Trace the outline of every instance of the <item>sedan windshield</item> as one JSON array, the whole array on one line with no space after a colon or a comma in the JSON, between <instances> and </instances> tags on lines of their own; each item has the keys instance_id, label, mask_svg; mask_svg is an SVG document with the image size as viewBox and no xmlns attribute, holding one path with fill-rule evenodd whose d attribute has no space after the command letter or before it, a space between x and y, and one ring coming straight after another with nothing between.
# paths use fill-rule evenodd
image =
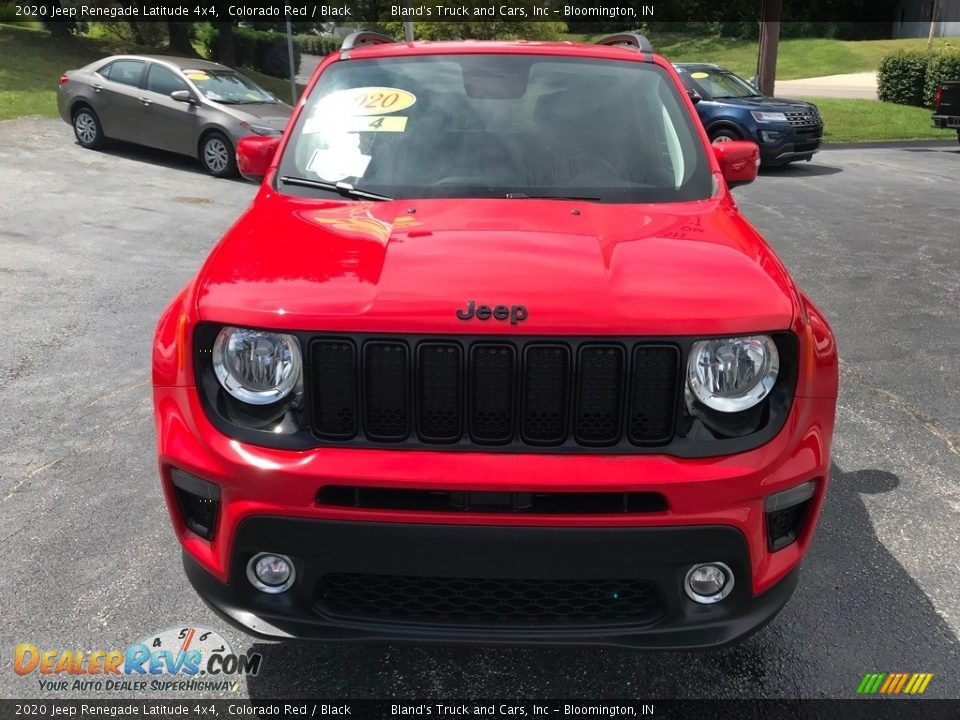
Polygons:
<instances>
[{"instance_id":1,"label":"sedan windshield","mask_svg":"<svg viewBox=\"0 0 960 720\"><path fill-rule=\"evenodd\" d=\"M237 72L226 70L199 70L187 69L183 72L208 100L226 104L238 104L271 103L277 102L273 96L258 86L254 82Z\"/></svg>"},{"instance_id":2,"label":"sedan windshield","mask_svg":"<svg viewBox=\"0 0 960 720\"><path fill-rule=\"evenodd\" d=\"M570 198L601 202L674 202L710 197L713 178L693 121L667 71L650 63L530 55L474 54L340 61L323 73L301 112L281 161L279 176L294 181L281 183L282 192L311 196L332 195L331 182L368 193L393 198L433 197L548 198Z\"/></svg>"}]
</instances>

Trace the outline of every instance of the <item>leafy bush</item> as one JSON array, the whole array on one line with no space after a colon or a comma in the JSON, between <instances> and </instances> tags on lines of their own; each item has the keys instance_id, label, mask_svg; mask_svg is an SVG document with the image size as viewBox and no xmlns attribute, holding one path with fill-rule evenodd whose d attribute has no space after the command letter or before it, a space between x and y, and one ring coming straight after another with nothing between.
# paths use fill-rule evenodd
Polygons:
<instances>
[{"instance_id":1,"label":"leafy bush","mask_svg":"<svg viewBox=\"0 0 960 720\"><path fill-rule=\"evenodd\" d=\"M244 27L235 27L233 31L234 37L234 65L249 67L271 76L285 78L289 77L289 62L286 35L282 33L259 31ZM199 26L197 30L197 40L206 48L208 56L216 61L222 60L218 55L218 29L213 26ZM294 74L299 69L301 58L301 48L294 41Z\"/></svg>"},{"instance_id":2,"label":"leafy bush","mask_svg":"<svg viewBox=\"0 0 960 720\"><path fill-rule=\"evenodd\" d=\"M920 51L905 52L899 51L882 59L878 71L878 95L880 100L890 102L921 107L932 107L935 88L944 81L953 80L960 80L960 52L929 53Z\"/></svg>"},{"instance_id":3,"label":"leafy bush","mask_svg":"<svg viewBox=\"0 0 960 720\"><path fill-rule=\"evenodd\" d=\"M938 53L931 57L926 74L924 99L926 106L932 107L936 87L944 81L960 80L960 52Z\"/></svg>"},{"instance_id":4,"label":"leafy bush","mask_svg":"<svg viewBox=\"0 0 960 720\"><path fill-rule=\"evenodd\" d=\"M338 38L304 34L294 36L294 40L296 45L303 53L320 56L324 56L339 49L342 43L342 39Z\"/></svg>"},{"instance_id":5,"label":"leafy bush","mask_svg":"<svg viewBox=\"0 0 960 720\"><path fill-rule=\"evenodd\" d=\"M899 51L882 58L878 70L878 97L882 101L906 105L924 106L925 85L928 65L931 59L928 53L920 51Z\"/></svg>"}]
</instances>

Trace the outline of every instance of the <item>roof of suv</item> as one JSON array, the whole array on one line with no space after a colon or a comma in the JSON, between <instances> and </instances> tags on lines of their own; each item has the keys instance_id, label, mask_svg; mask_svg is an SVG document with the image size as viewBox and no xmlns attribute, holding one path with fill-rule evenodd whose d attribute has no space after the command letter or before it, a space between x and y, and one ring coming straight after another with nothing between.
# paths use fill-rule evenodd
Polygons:
<instances>
[{"instance_id":1,"label":"roof of suv","mask_svg":"<svg viewBox=\"0 0 960 720\"><path fill-rule=\"evenodd\" d=\"M366 58L411 56L437 54L478 54L482 53L523 54L538 54L616 59L647 59L661 66L669 66L668 62L657 54L639 50L634 47L579 43L567 41L551 42L519 40L507 41L458 40L454 41L428 41L376 43L360 45L346 51L350 58Z\"/></svg>"}]
</instances>

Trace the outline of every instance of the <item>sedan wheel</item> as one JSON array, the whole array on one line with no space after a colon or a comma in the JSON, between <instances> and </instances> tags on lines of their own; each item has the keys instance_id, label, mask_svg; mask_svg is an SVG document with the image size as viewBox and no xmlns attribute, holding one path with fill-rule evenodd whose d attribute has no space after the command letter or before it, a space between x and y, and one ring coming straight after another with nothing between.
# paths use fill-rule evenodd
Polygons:
<instances>
[{"instance_id":1,"label":"sedan wheel","mask_svg":"<svg viewBox=\"0 0 960 720\"><path fill-rule=\"evenodd\" d=\"M233 147L227 137L220 133L212 133L205 138L201 146L200 157L201 162L209 173L217 177L229 177L236 174L236 162Z\"/></svg>"},{"instance_id":2,"label":"sedan wheel","mask_svg":"<svg viewBox=\"0 0 960 720\"><path fill-rule=\"evenodd\" d=\"M75 113L73 120L73 126L78 143L85 148L96 148L102 146L104 138L98 118L94 112L87 108L82 108Z\"/></svg>"}]
</instances>

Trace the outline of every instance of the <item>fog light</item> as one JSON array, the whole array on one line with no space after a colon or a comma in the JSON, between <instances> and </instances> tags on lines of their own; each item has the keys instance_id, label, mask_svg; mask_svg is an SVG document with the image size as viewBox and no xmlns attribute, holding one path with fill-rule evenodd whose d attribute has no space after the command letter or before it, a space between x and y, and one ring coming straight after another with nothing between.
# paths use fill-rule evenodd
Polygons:
<instances>
[{"instance_id":1,"label":"fog light","mask_svg":"<svg viewBox=\"0 0 960 720\"><path fill-rule=\"evenodd\" d=\"M287 557L283 555L267 553L259 553L250 560L247 567L247 576L250 582L260 591L273 594L277 594L285 591L293 584L295 577L295 571L292 561Z\"/></svg>"},{"instance_id":2,"label":"fog light","mask_svg":"<svg viewBox=\"0 0 960 720\"><path fill-rule=\"evenodd\" d=\"M781 133L776 131L761 131L761 135L763 143L773 143L778 141L781 137Z\"/></svg>"},{"instance_id":3,"label":"fog light","mask_svg":"<svg viewBox=\"0 0 960 720\"><path fill-rule=\"evenodd\" d=\"M729 595L734 586L734 575L728 566L719 562L696 564L688 570L684 584L685 591L690 598L696 602L703 604L711 604L721 601Z\"/></svg>"}]
</instances>

